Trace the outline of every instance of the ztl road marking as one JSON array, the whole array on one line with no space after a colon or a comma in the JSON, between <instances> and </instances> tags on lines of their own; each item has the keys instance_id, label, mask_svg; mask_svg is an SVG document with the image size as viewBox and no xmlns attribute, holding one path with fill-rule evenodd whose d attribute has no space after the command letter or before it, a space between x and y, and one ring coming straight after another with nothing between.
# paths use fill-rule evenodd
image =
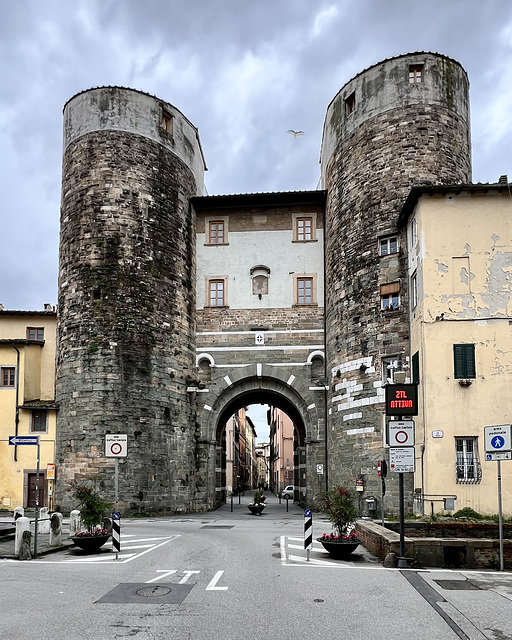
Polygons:
<instances>
[{"instance_id":1,"label":"ztl road marking","mask_svg":"<svg viewBox=\"0 0 512 640\"><path fill-rule=\"evenodd\" d=\"M218 571L207 586L205 590L216 591L223 591L228 590L228 586L216 586L225 571ZM177 570L155 570L159 575L156 577L145 582L147 583L158 582L165 578L177 573ZM177 584L183 584L187 583L191 576L195 574L199 574L200 570L183 570L183 576Z\"/></svg>"}]
</instances>

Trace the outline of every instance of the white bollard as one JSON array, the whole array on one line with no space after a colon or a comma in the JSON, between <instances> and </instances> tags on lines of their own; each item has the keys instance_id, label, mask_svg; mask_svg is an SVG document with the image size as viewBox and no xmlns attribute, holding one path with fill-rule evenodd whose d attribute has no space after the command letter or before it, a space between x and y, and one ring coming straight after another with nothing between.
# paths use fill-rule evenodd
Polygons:
<instances>
[{"instance_id":1,"label":"white bollard","mask_svg":"<svg viewBox=\"0 0 512 640\"><path fill-rule=\"evenodd\" d=\"M39 511L38 528L38 533L43 534L49 534L50 532L49 507L41 507Z\"/></svg>"},{"instance_id":2,"label":"white bollard","mask_svg":"<svg viewBox=\"0 0 512 640\"><path fill-rule=\"evenodd\" d=\"M70 513L70 522L69 526L70 532L70 537L75 536L77 532L81 530L80 515L80 510L72 510Z\"/></svg>"},{"instance_id":3,"label":"white bollard","mask_svg":"<svg viewBox=\"0 0 512 640\"><path fill-rule=\"evenodd\" d=\"M50 546L62 546L62 521L63 517L61 513L54 512L51 517L50 541L49 542Z\"/></svg>"},{"instance_id":4,"label":"white bollard","mask_svg":"<svg viewBox=\"0 0 512 640\"><path fill-rule=\"evenodd\" d=\"M16 507L14 510L14 519L16 520L20 517L24 517L24 508L22 507Z\"/></svg>"},{"instance_id":5,"label":"white bollard","mask_svg":"<svg viewBox=\"0 0 512 640\"><path fill-rule=\"evenodd\" d=\"M21 516L16 520L15 543L15 556L18 557L22 547L23 539L23 532L26 531L30 532L30 521L28 517Z\"/></svg>"}]
</instances>

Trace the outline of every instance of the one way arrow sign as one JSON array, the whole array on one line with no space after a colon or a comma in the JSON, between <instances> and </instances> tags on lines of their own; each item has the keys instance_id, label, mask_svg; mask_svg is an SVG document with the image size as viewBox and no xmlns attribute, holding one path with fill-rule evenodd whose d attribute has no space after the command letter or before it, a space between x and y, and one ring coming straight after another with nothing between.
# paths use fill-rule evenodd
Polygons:
<instances>
[{"instance_id":1,"label":"one way arrow sign","mask_svg":"<svg viewBox=\"0 0 512 640\"><path fill-rule=\"evenodd\" d=\"M8 441L9 445L39 445L39 436L9 436Z\"/></svg>"}]
</instances>

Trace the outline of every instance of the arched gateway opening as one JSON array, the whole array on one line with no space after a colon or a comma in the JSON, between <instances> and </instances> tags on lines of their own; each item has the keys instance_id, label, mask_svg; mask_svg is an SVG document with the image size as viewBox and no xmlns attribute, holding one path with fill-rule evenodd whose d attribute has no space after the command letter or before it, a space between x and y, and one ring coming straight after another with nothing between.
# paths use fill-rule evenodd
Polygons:
<instances>
[{"instance_id":1,"label":"arched gateway opening","mask_svg":"<svg viewBox=\"0 0 512 640\"><path fill-rule=\"evenodd\" d=\"M240 409L255 404L267 404L280 409L289 416L294 425L294 483L297 487L296 497L304 504L312 501L318 491L323 489L323 479L318 477L318 465L325 465L325 440L324 391L316 387L311 387L307 380L301 380L283 369L269 365L256 364L234 371L220 379L218 384L211 385L207 393L208 403L204 403L199 409L201 426L215 444L215 469L210 468L215 477L214 494L209 496L215 509L221 506L227 500L226 463L226 442L225 438L227 421Z\"/></svg>"}]
</instances>

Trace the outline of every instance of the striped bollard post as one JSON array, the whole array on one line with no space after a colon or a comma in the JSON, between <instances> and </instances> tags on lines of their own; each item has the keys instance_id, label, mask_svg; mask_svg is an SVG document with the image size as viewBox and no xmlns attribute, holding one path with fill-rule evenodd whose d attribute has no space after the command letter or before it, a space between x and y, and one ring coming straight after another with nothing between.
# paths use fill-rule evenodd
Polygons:
<instances>
[{"instance_id":1,"label":"striped bollard post","mask_svg":"<svg viewBox=\"0 0 512 640\"><path fill-rule=\"evenodd\" d=\"M313 539L312 511L308 508L304 513L305 520L304 521L304 547L306 551L307 559L308 563L310 560L310 550L312 549Z\"/></svg>"},{"instance_id":2,"label":"striped bollard post","mask_svg":"<svg viewBox=\"0 0 512 640\"><path fill-rule=\"evenodd\" d=\"M120 551L120 514L117 512L112 514L112 548L114 552L115 550L116 556L116 561L118 558L118 554Z\"/></svg>"}]
</instances>

